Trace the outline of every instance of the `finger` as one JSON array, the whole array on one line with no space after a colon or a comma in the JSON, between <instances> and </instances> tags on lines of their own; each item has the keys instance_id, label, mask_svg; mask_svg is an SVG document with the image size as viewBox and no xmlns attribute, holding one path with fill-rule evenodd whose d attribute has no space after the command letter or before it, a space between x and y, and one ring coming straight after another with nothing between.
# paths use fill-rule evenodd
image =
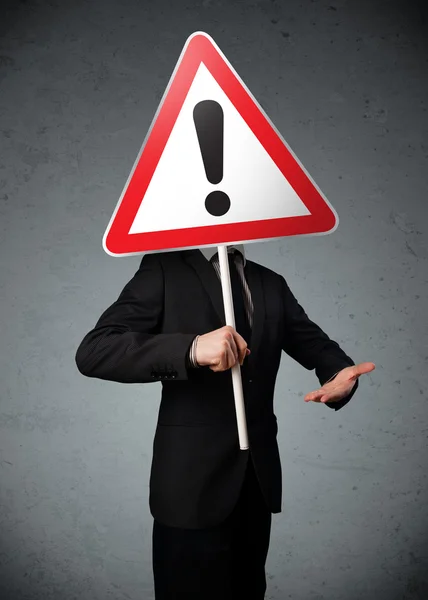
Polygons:
<instances>
[{"instance_id":1,"label":"finger","mask_svg":"<svg viewBox=\"0 0 428 600\"><path fill-rule=\"evenodd\" d=\"M316 390L314 391L309 393L304 397L305 402L312 401L319 401L320 397L322 396L324 392L320 390Z\"/></svg>"},{"instance_id":2,"label":"finger","mask_svg":"<svg viewBox=\"0 0 428 600\"><path fill-rule=\"evenodd\" d=\"M226 371L229 367L229 363L233 354L229 343L227 339L224 340L223 349L219 357L219 361L213 370L217 372Z\"/></svg>"},{"instance_id":3,"label":"finger","mask_svg":"<svg viewBox=\"0 0 428 600\"><path fill-rule=\"evenodd\" d=\"M240 359L240 351L238 348L235 340L233 334L232 335L228 341L229 341L230 348L232 352L234 357L234 361L236 362L236 360Z\"/></svg>"},{"instance_id":4,"label":"finger","mask_svg":"<svg viewBox=\"0 0 428 600\"><path fill-rule=\"evenodd\" d=\"M241 365L243 361L247 354L246 352L247 346L247 344L243 337L239 334L236 330L232 329L232 333L234 342L236 345L238 349L239 357L239 361Z\"/></svg>"},{"instance_id":5,"label":"finger","mask_svg":"<svg viewBox=\"0 0 428 600\"><path fill-rule=\"evenodd\" d=\"M227 363L226 369L230 369L231 368L236 364L237 360L237 358L230 347L227 350L227 358L226 365Z\"/></svg>"},{"instance_id":6,"label":"finger","mask_svg":"<svg viewBox=\"0 0 428 600\"><path fill-rule=\"evenodd\" d=\"M374 370L375 368L375 364L371 362L363 362L353 367L353 374L355 377L359 377L360 375L368 373Z\"/></svg>"}]
</instances>

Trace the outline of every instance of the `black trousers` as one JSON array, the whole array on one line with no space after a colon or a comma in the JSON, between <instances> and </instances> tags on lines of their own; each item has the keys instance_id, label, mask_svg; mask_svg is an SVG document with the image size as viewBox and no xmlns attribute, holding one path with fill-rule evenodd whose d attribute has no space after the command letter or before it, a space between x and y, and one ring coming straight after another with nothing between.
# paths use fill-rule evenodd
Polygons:
<instances>
[{"instance_id":1,"label":"black trousers","mask_svg":"<svg viewBox=\"0 0 428 600\"><path fill-rule=\"evenodd\" d=\"M153 568L156 600L238 600L242 598L246 600L264 600L266 587L265 564L269 546L271 526L271 513L263 498L250 456L249 456L247 472L237 505L227 519L222 523L212 528L196 530L174 528L166 526L154 520L153 529Z\"/></svg>"}]
</instances>

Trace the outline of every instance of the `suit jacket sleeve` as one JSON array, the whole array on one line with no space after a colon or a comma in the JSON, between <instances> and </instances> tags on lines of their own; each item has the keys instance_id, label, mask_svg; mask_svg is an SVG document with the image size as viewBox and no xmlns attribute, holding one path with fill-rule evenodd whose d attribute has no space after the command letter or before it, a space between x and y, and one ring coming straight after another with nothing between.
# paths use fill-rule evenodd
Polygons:
<instances>
[{"instance_id":1,"label":"suit jacket sleeve","mask_svg":"<svg viewBox=\"0 0 428 600\"><path fill-rule=\"evenodd\" d=\"M302 307L298 302L283 277L281 276L284 317L283 342L282 347L285 352L308 370L314 369L321 385L325 383L342 369L355 364L353 360L344 352L336 342L332 340L318 325L311 321ZM348 403L358 387L358 379L349 395L338 402L327 402L326 406L338 410Z\"/></svg>"},{"instance_id":2,"label":"suit jacket sleeve","mask_svg":"<svg viewBox=\"0 0 428 600\"><path fill-rule=\"evenodd\" d=\"M188 352L196 333L159 333L164 309L164 283L162 266L155 254L145 254L134 277L127 283L117 299L101 316L93 329L84 337L77 350L75 359L79 371L85 376L125 383L138 383L153 382L167 379L188 380L192 375L192 371L189 367Z\"/></svg>"}]
</instances>

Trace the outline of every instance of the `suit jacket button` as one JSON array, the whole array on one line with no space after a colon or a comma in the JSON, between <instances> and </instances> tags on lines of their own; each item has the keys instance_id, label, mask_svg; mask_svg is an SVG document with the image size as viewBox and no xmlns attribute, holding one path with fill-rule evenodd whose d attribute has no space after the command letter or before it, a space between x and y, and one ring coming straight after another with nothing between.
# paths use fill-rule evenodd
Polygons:
<instances>
[{"instance_id":1,"label":"suit jacket button","mask_svg":"<svg viewBox=\"0 0 428 600\"><path fill-rule=\"evenodd\" d=\"M252 379L251 380L250 378L249 383L252 383Z\"/></svg>"}]
</instances>

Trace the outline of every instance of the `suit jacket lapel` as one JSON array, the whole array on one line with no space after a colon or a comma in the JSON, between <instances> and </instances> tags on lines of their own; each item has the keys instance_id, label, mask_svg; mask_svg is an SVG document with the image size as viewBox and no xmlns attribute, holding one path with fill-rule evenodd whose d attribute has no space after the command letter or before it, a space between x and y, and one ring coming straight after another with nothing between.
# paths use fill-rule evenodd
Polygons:
<instances>
[{"instance_id":1,"label":"suit jacket lapel","mask_svg":"<svg viewBox=\"0 0 428 600\"><path fill-rule=\"evenodd\" d=\"M208 295L215 313L215 318L218 322L218 327L221 327L225 325L225 317L222 292L221 286L214 268L198 249L183 251L184 259L195 271Z\"/></svg>"},{"instance_id":2,"label":"suit jacket lapel","mask_svg":"<svg viewBox=\"0 0 428 600\"><path fill-rule=\"evenodd\" d=\"M218 322L218 327L222 327L226 324L221 284L213 267L206 259L199 249L183 251L183 255L186 262L194 269L207 293L214 309L215 317ZM247 259L246 262L245 273L250 290L254 307L253 323L250 348L251 352L250 356L246 360L250 366L255 364L256 357L259 349L263 331L265 315L265 302L260 270L257 264Z\"/></svg>"}]
</instances>

